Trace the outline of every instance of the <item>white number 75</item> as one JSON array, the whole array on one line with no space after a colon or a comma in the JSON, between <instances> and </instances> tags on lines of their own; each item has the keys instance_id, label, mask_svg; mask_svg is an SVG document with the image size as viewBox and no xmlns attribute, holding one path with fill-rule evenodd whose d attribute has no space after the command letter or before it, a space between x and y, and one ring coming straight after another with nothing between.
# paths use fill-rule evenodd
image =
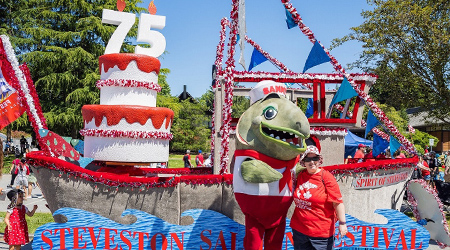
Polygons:
<instances>
[{"instance_id":1,"label":"white number 75","mask_svg":"<svg viewBox=\"0 0 450 250\"><path fill-rule=\"evenodd\" d=\"M152 48L144 48L136 45L135 53L149 55L149 56L158 57L164 52L166 45L166 41L164 36L160 32L151 30L151 28L162 29L165 27L165 16L160 16L141 13L138 29L137 42L144 42L150 44ZM113 10L103 9L102 22L118 26L108 42L104 54L119 53L123 42L127 34L135 22L135 14L131 13L114 11Z\"/></svg>"}]
</instances>

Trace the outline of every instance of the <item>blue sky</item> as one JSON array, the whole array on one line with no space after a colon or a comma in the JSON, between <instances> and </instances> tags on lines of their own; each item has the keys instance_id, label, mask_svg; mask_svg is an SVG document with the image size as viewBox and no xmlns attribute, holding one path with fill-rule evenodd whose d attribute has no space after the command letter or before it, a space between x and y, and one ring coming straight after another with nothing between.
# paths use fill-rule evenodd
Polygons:
<instances>
[{"instance_id":1,"label":"blue sky","mask_svg":"<svg viewBox=\"0 0 450 250\"><path fill-rule=\"evenodd\" d=\"M167 79L170 86L172 95L179 95L183 90L183 85L187 85L187 90L193 97L199 97L207 91L211 84L211 68L216 58L216 48L219 41L220 21L223 17L229 18L231 7L231 1L223 0L189 0L154 0L158 15L166 16L166 27L159 31L165 36L167 44L165 53L160 58L162 68L167 68L172 70ZM299 28L287 29L284 8L280 0L246 0L247 35L274 57L283 63L294 72L301 72L307 57L313 45L301 32ZM332 0L310 1L291 0L291 2L303 18L304 23L313 31L316 37L327 49L334 38L342 37L350 32L350 28L360 25L363 21L360 12L372 8L363 0L330 1ZM344 68L357 59L362 49L360 44L356 42L350 42L340 47L334 49L330 52ZM330 63L326 63L308 70L308 72L319 73L332 73L333 69ZM267 61L253 69L256 71L278 72L277 68ZM253 49L252 45L246 44L244 52L247 68L249 63ZM146 8L151 0L144 0L142 6ZM242 66L236 64L236 70L243 70ZM239 54L239 48L235 51Z\"/></svg>"}]
</instances>

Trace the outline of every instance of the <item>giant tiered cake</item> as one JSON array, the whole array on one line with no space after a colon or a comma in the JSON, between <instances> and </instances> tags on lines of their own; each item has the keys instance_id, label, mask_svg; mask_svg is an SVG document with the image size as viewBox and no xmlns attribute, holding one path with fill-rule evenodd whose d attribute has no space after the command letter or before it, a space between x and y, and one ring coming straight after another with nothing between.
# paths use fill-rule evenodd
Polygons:
<instances>
[{"instance_id":1,"label":"giant tiered cake","mask_svg":"<svg viewBox=\"0 0 450 250\"><path fill-rule=\"evenodd\" d=\"M156 108L156 97L161 88L157 83L160 66L158 58L140 54L132 54L118 53L116 54L106 54L99 57L99 64L101 79L96 83L100 90L100 105L84 105L82 111L85 129L80 132L85 138L84 156L94 158L95 160L121 162L167 162L169 153L169 141L172 137L170 130L173 120L173 111L167 108Z\"/></svg>"}]
</instances>

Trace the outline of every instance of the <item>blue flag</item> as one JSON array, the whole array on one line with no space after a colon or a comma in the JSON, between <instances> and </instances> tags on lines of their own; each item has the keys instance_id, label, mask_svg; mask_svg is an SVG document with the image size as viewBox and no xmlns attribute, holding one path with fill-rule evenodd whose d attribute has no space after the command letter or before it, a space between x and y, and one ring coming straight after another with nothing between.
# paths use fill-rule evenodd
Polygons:
<instances>
[{"instance_id":1,"label":"blue flag","mask_svg":"<svg viewBox=\"0 0 450 250\"><path fill-rule=\"evenodd\" d=\"M306 61L303 71L304 74L308 69L323 63L330 61L331 60L317 40L316 41Z\"/></svg>"},{"instance_id":2,"label":"blue flag","mask_svg":"<svg viewBox=\"0 0 450 250\"><path fill-rule=\"evenodd\" d=\"M291 13L286 9L285 8L286 12L286 22L289 30L290 29L296 27L297 25L294 20Z\"/></svg>"},{"instance_id":3,"label":"blue flag","mask_svg":"<svg viewBox=\"0 0 450 250\"><path fill-rule=\"evenodd\" d=\"M314 108L313 110L314 102L313 98L308 98L307 109L306 107L305 115L307 118L311 117L313 114Z\"/></svg>"},{"instance_id":4,"label":"blue flag","mask_svg":"<svg viewBox=\"0 0 450 250\"><path fill-rule=\"evenodd\" d=\"M252 53L252 55L248 71L251 71L251 69L264 62L268 60L268 59L255 48Z\"/></svg>"},{"instance_id":5,"label":"blue flag","mask_svg":"<svg viewBox=\"0 0 450 250\"><path fill-rule=\"evenodd\" d=\"M380 153L384 152L389 146L389 142L376 134L373 134L373 157L377 157Z\"/></svg>"},{"instance_id":6,"label":"blue flag","mask_svg":"<svg viewBox=\"0 0 450 250\"><path fill-rule=\"evenodd\" d=\"M390 137L390 142L389 144L391 156L393 156L396 151L401 147L401 145L391 134Z\"/></svg>"},{"instance_id":7,"label":"blue flag","mask_svg":"<svg viewBox=\"0 0 450 250\"><path fill-rule=\"evenodd\" d=\"M342 82L340 87L335 95L332 100L330 106L330 108L335 104L341 101L354 97L358 95L357 93L350 84L346 78L344 78L343 82Z\"/></svg>"},{"instance_id":8,"label":"blue flag","mask_svg":"<svg viewBox=\"0 0 450 250\"><path fill-rule=\"evenodd\" d=\"M366 122L367 124L365 132L365 138L366 138L368 133L375 127L380 124L380 123L376 117L373 114L371 110L369 110L369 111Z\"/></svg>"}]
</instances>

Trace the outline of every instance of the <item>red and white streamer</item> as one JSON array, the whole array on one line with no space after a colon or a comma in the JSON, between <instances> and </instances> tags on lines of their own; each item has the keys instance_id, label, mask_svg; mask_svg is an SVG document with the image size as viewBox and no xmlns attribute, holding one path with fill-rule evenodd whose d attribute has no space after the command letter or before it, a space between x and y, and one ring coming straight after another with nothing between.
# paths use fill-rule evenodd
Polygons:
<instances>
[{"instance_id":1,"label":"red and white streamer","mask_svg":"<svg viewBox=\"0 0 450 250\"><path fill-rule=\"evenodd\" d=\"M1 35L0 38L3 45L3 49L0 53L5 55L11 67L8 65L3 65L4 74L8 75L10 79L9 84L17 91L22 104L25 108L29 119L36 135L39 144L47 154L54 157L54 155L47 144L42 139L39 134L39 129L47 129L46 123L38 99L37 93L29 73L28 67L25 64L20 66L18 62L14 51L9 40L9 37L5 35Z\"/></svg>"},{"instance_id":2,"label":"red and white streamer","mask_svg":"<svg viewBox=\"0 0 450 250\"><path fill-rule=\"evenodd\" d=\"M96 86L100 89L103 87L107 86L126 87L147 88L145 89L155 90L156 92L160 92L161 90L161 86L157 83L150 82L140 81L125 79L107 79L105 80L101 80L97 81Z\"/></svg>"},{"instance_id":3,"label":"red and white streamer","mask_svg":"<svg viewBox=\"0 0 450 250\"><path fill-rule=\"evenodd\" d=\"M291 72L291 70L285 66L285 65L265 51L255 42L246 35L245 38L245 40L263 55L271 62L275 65L281 70L285 72Z\"/></svg>"},{"instance_id":4,"label":"red and white streamer","mask_svg":"<svg viewBox=\"0 0 450 250\"><path fill-rule=\"evenodd\" d=\"M341 82L345 77L341 74L329 74L307 73L300 73L290 72L278 73L264 72L259 71L255 72L234 72L234 76L236 81L257 82L268 79L292 83L309 83L312 81L317 80L325 82ZM377 78L377 76L373 74L350 74L354 80L367 81L375 81Z\"/></svg>"},{"instance_id":5,"label":"red and white streamer","mask_svg":"<svg viewBox=\"0 0 450 250\"><path fill-rule=\"evenodd\" d=\"M151 132L143 131L127 131L113 130L91 129L84 129L79 132L83 136L100 137L121 138L144 139L153 139L172 140L174 136L170 133L166 132L150 131Z\"/></svg>"},{"instance_id":6,"label":"red and white streamer","mask_svg":"<svg viewBox=\"0 0 450 250\"><path fill-rule=\"evenodd\" d=\"M390 136L379 129L375 127L372 130L373 133L376 134L385 140L390 141ZM338 103L333 106L338 110L338 111L343 112L344 108ZM367 124L365 120L361 120L361 126L366 128ZM347 111L347 116L351 118L352 118L353 115L354 114L349 111Z\"/></svg>"},{"instance_id":7,"label":"red and white streamer","mask_svg":"<svg viewBox=\"0 0 450 250\"><path fill-rule=\"evenodd\" d=\"M366 104L385 126L400 142L405 148L411 152L415 152L413 144L406 139L399 131L393 123L389 120L385 114L376 104L368 94L359 89L353 78L344 69L338 62L320 42L316 40L313 32L309 28L304 25L302 20L300 16L292 5L289 0L281 0L285 7L291 14L294 20L301 30L309 39L313 44L317 41L324 50L329 57L332 64L335 70L345 76L353 88L358 94L360 98L364 100Z\"/></svg>"},{"instance_id":8,"label":"red and white streamer","mask_svg":"<svg viewBox=\"0 0 450 250\"><path fill-rule=\"evenodd\" d=\"M232 97L233 97L234 77L235 59L234 61L235 47L237 41L238 23L238 10L239 0L232 0L232 9L230 13L230 17L232 20L230 26L230 41L228 45L227 58L225 71L224 78L225 76L224 89L225 95L222 114L223 125L221 129L222 138L221 145L221 151L220 174L227 173L227 166L229 158L229 138L230 134L231 114L231 107L233 102Z\"/></svg>"},{"instance_id":9,"label":"red and white streamer","mask_svg":"<svg viewBox=\"0 0 450 250\"><path fill-rule=\"evenodd\" d=\"M338 128L320 127L311 127L310 129L310 133L311 135L330 136L330 135L341 136L345 137L347 134L348 133L346 128Z\"/></svg>"}]
</instances>

